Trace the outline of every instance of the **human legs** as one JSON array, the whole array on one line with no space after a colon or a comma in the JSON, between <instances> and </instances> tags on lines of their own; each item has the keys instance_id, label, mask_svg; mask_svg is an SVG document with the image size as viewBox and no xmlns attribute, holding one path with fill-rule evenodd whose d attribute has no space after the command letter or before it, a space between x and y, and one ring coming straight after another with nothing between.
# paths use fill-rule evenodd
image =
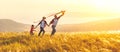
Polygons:
<instances>
[{"instance_id":1,"label":"human legs","mask_svg":"<svg viewBox=\"0 0 120 52\"><path fill-rule=\"evenodd\" d=\"M43 36L45 32L44 27L43 30L42 36Z\"/></svg>"},{"instance_id":2,"label":"human legs","mask_svg":"<svg viewBox=\"0 0 120 52\"><path fill-rule=\"evenodd\" d=\"M34 33L32 32L30 32L30 35L34 35Z\"/></svg>"},{"instance_id":3,"label":"human legs","mask_svg":"<svg viewBox=\"0 0 120 52\"><path fill-rule=\"evenodd\" d=\"M52 29L51 36L55 34L56 30L55 27L57 26L52 25Z\"/></svg>"},{"instance_id":4,"label":"human legs","mask_svg":"<svg viewBox=\"0 0 120 52\"><path fill-rule=\"evenodd\" d=\"M44 34L44 30L43 27L40 27L40 30L38 35L39 37L42 31L43 31Z\"/></svg>"}]
</instances>

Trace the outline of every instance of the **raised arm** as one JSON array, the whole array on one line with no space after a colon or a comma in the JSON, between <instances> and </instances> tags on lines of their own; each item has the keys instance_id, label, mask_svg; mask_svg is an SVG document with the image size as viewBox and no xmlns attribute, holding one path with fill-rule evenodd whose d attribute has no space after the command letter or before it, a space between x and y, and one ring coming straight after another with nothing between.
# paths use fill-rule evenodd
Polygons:
<instances>
[{"instance_id":1,"label":"raised arm","mask_svg":"<svg viewBox=\"0 0 120 52\"><path fill-rule=\"evenodd\" d=\"M62 14L56 18L58 18L58 19L64 15L65 11L61 11Z\"/></svg>"}]
</instances>

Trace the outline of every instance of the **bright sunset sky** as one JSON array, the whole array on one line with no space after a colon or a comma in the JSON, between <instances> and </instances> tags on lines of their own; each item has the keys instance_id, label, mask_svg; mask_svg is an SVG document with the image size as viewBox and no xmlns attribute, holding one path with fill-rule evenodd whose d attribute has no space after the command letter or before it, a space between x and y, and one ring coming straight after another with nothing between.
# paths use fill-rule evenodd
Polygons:
<instances>
[{"instance_id":1,"label":"bright sunset sky","mask_svg":"<svg viewBox=\"0 0 120 52\"><path fill-rule=\"evenodd\" d=\"M109 19L116 18L120 17L120 0L0 0L0 19L10 19L23 23L27 23L31 24L35 21L41 20L41 17L44 16L58 12L62 10L66 10L66 12L64 16L60 19L59 24L71 24L88 22L98 20ZM49 18L54 18L52 17L45 19L48 20L52 20Z\"/></svg>"}]
</instances>

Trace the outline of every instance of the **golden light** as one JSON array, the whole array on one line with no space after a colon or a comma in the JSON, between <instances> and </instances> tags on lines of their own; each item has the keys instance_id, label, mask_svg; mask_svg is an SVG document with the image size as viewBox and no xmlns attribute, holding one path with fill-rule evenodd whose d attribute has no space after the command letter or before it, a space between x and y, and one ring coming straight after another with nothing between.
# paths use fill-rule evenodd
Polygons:
<instances>
[{"instance_id":1,"label":"golden light","mask_svg":"<svg viewBox=\"0 0 120 52\"><path fill-rule=\"evenodd\" d=\"M67 11L64 17L67 17L62 19L64 19L63 21L69 20L73 19L71 20L78 20L79 22L74 22L76 23L80 23L81 17L83 20L83 21L87 22L90 21L99 20L98 17L104 19L108 18L107 19L111 18L120 17L120 0L52 0L54 1L48 0L19 0L21 1L16 0L12 0L8 1L10 0L5 1L7 0L2 0L0 3L1 8L0 9L0 18L4 18L11 19L22 22L26 22L26 19L29 19L28 23L29 22L36 20L32 17L38 18L45 15L46 14L57 12L61 10L65 10ZM65 22L62 23L69 23L69 21ZM82 18L87 18L89 19L84 19ZM23 20L25 21L22 21Z\"/></svg>"},{"instance_id":2,"label":"golden light","mask_svg":"<svg viewBox=\"0 0 120 52\"><path fill-rule=\"evenodd\" d=\"M106 1L104 0L94 0L96 7L100 8L105 7L106 3Z\"/></svg>"}]
</instances>

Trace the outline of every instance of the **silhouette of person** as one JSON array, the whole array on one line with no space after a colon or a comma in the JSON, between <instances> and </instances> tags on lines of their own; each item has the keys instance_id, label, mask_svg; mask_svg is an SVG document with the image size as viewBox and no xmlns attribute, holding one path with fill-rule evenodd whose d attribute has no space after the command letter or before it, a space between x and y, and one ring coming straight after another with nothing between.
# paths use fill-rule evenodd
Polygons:
<instances>
[{"instance_id":1,"label":"silhouette of person","mask_svg":"<svg viewBox=\"0 0 120 52\"><path fill-rule=\"evenodd\" d=\"M30 35L34 35L34 31L36 31L34 29L34 25L32 25L31 24Z\"/></svg>"},{"instance_id":2,"label":"silhouette of person","mask_svg":"<svg viewBox=\"0 0 120 52\"><path fill-rule=\"evenodd\" d=\"M48 26L48 25L45 19L46 19L46 17L43 17L41 21L38 24L35 28L37 28L37 26L39 26L40 25L40 30L38 34L39 37L41 33L42 33L42 37L44 35L45 31L44 29L46 25ZM42 32L43 32L43 33Z\"/></svg>"},{"instance_id":3,"label":"silhouette of person","mask_svg":"<svg viewBox=\"0 0 120 52\"><path fill-rule=\"evenodd\" d=\"M56 26L58 22L58 21L60 18L61 17L64 15L65 11L61 11L61 12L55 14L53 19L50 21L49 26L52 24L52 29L51 36L55 34L56 30ZM56 16L61 13L62 13L60 16Z\"/></svg>"}]
</instances>

